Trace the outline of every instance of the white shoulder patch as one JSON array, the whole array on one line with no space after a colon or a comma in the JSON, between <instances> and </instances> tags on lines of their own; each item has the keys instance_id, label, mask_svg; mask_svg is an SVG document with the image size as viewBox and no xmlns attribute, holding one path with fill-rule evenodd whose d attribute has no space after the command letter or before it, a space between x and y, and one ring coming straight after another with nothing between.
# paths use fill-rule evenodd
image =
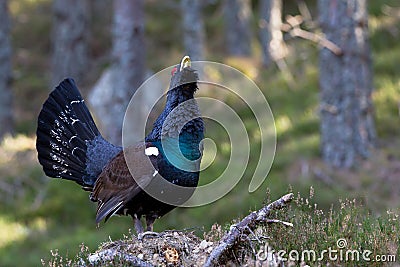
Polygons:
<instances>
[{"instance_id":1,"label":"white shoulder patch","mask_svg":"<svg viewBox=\"0 0 400 267\"><path fill-rule=\"evenodd\" d=\"M145 155L150 156L155 155L153 156L157 156L159 155L159 151L157 147L149 147L145 149Z\"/></svg>"}]
</instances>

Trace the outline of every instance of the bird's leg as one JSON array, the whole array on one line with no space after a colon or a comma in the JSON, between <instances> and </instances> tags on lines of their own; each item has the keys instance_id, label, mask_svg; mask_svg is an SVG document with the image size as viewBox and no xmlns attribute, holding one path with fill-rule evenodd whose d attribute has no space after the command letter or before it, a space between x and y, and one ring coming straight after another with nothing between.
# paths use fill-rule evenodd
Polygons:
<instances>
[{"instance_id":1,"label":"bird's leg","mask_svg":"<svg viewBox=\"0 0 400 267\"><path fill-rule=\"evenodd\" d=\"M156 218L157 217L151 216L146 216L146 231L153 232L153 225Z\"/></svg>"},{"instance_id":2,"label":"bird's leg","mask_svg":"<svg viewBox=\"0 0 400 267\"><path fill-rule=\"evenodd\" d=\"M146 216L146 232L145 232L138 234L138 239L141 240L145 237L148 236L152 236L157 237L160 235L156 232L153 232L153 225L156 218L157 217L151 216Z\"/></svg>"},{"instance_id":3,"label":"bird's leg","mask_svg":"<svg viewBox=\"0 0 400 267\"><path fill-rule=\"evenodd\" d=\"M134 216L132 216L134 224L135 230L137 234L138 235L139 235L144 232L143 226L141 221L140 218L139 219L135 213Z\"/></svg>"}]
</instances>

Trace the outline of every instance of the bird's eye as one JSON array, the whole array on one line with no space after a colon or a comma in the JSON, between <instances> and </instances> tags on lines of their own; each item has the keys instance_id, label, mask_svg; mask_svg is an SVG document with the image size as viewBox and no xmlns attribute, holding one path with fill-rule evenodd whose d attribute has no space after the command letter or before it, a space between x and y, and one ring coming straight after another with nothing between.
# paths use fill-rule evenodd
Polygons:
<instances>
[{"instance_id":1,"label":"bird's eye","mask_svg":"<svg viewBox=\"0 0 400 267\"><path fill-rule=\"evenodd\" d=\"M178 68L176 67L174 67L171 72L171 76L172 76L177 72Z\"/></svg>"}]
</instances>

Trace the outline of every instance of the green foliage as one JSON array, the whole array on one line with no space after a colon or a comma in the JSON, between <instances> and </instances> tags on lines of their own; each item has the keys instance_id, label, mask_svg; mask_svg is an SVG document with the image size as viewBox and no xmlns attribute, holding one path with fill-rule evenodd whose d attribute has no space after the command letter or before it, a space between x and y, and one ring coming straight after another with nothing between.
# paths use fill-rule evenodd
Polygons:
<instances>
[{"instance_id":1,"label":"green foliage","mask_svg":"<svg viewBox=\"0 0 400 267\"><path fill-rule=\"evenodd\" d=\"M327 211L321 210L313 200L316 193L311 186L309 197L304 198L298 193L293 203L283 210L273 211L269 218L279 220L260 227L247 239L243 239L235 251L235 258L243 265L254 265L256 261L263 260L261 256L267 252L274 253L275 259L282 257L293 265L307 264L313 266L339 265L352 266L381 266L383 262L376 262L377 256L386 258L387 263L394 262L400 255L400 224L399 215L389 210L385 213L377 217L371 214L361 205L354 200L339 200L340 207L332 207ZM139 256L156 265L165 264L165 247L174 247L180 255L185 255L187 247L194 252L199 246L200 240L189 232L162 232L158 238L146 238L143 242L132 236L130 232L123 239L115 241L106 241L98 246L97 252L112 248L125 255ZM52 256L48 262L43 260L43 266L74 266L79 265L83 262L88 263L88 258L91 253L87 246L80 244L80 250L76 256L63 256L57 251L51 251ZM209 232L203 234L204 240L214 245L229 231L230 223L223 227L215 223ZM201 266L209 252L197 249L197 253L188 253L185 258L180 260L187 264ZM130 263L118 257L111 262L107 261L97 266L126 266ZM290 222L294 226L288 226L280 222ZM270 202L268 195L265 203ZM280 251L285 251L283 255Z\"/></svg>"},{"instance_id":2,"label":"green foliage","mask_svg":"<svg viewBox=\"0 0 400 267\"><path fill-rule=\"evenodd\" d=\"M307 259L307 253L305 259L297 261L297 265L303 262L310 265L318 264L324 266L331 264L335 265L356 266L381 266L382 262L374 262L377 255L394 255L398 261L400 253L399 233L400 227L399 215L390 210L378 216L373 215L355 200L339 200L340 207L334 208L332 207L327 211L319 209L317 205L314 201L314 189L311 188L309 198L304 198L298 195L294 202L285 212L277 211L272 218L278 218L281 220L293 223L294 227L287 227L282 224L276 225L270 225L263 227L262 235L269 236L268 245L276 251L283 250L287 252L286 259L291 250L296 250L301 257L303 251L308 250L312 250L316 252L317 258L321 256L322 251L330 249L337 251L337 254L332 253L332 258L326 253L321 261ZM359 253L359 260L353 260L349 255L346 259L346 254L348 250L357 250ZM372 251L366 258L362 258L362 253L366 250ZM344 242L345 245L340 244L340 239ZM335 255L337 256L337 260L333 259ZM296 258L296 253L291 254ZM372 261L367 261L369 257Z\"/></svg>"}]
</instances>

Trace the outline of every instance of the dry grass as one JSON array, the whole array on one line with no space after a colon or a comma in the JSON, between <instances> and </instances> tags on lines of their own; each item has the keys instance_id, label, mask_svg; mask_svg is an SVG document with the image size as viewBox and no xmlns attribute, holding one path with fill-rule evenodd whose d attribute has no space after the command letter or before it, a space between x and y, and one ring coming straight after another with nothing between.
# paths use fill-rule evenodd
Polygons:
<instances>
[{"instance_id":1,"label":"dry grass","mask_svg":"<svg viewBox=\"0 0 400 267\"><path fill-rule=\"evenodd\" d=\"M343 200L338 210L333 208L328 212L319 209L317 204L313 203L314 189L310 188L310 196L303 198L299 193L293 205L282 211L274 211L269 218L281 220L293 223L294 227L288 227L284 224L276 223L270 223L259 228L248 236L244 236L234 247L229 256L228 265L239 266L279 266L284 262L290 266L382 266L383 262L377 262L377 257L386 257L386 265L395 267L400 255L400 226L399 213L392 210L387 211L379 217L370 214L359 204L354 200ZM90 254L88 250L84 250L73 260L65 260L57 254L46 264L50 266L72 266L95 263L95 266L126 266L132 263L132 259L139 259L142 265L149 264L153 266L202 266L214 247L228 230L229 226L223 227L214 224L210 232L204 234L204 240L187 231L163 231L156 237L148 237L143 240L139 240L130 234L123 239L115 241L108 241L99 246L95 253ZM307 255L302 252L311 250L315 252L315 258ZM348 251L357 251L358 256L345 256ZM324 254L323 250L335 250L337 254ZM367 250L370 251L366 259L363 253ZM339 247L339 241L345 242L345 246Z\"/></svg>"}]
</instances>

